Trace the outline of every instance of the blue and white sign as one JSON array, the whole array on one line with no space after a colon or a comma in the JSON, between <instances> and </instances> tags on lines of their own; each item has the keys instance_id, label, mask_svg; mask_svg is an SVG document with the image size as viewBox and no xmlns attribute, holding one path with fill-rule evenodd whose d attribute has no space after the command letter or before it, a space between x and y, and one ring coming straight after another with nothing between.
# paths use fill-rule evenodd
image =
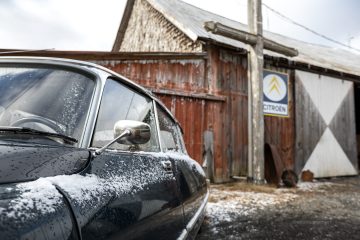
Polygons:
<instances>
[{"instance_id":1,"label":"blue and white sign","mask_svg":"<svg viewBox=\"0 0 360 240\"><path fill-rule=\"evenodd\" d=\"M277 116L288 117L288 74L276 72L268 70L264 70L263 75L263 109L264 115Z\"/></svg>"}]
</instances>

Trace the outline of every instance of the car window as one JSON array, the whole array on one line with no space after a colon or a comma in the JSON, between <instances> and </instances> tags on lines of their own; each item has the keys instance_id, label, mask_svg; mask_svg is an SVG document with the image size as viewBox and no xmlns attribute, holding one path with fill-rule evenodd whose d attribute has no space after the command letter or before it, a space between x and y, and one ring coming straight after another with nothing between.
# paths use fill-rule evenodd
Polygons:
<instances>
[{"instance_id":1,"label":"car window","mask_svg":"<svg viewBox=\"0 0 360 240\"><path fill-rule=\"evenodd\" d=\"M95 85L95 82L88 76L69 70L48 67L46 66L26 66L15 65L11 66L0 66L0 126L21 127L26 127L48 132L64 134L79 139L83 132L85 121L87 116Z\"/></svg>"},{"instance_id":2,"label":"car window","mask_svg":"<svg viewBox=\"0 0 360 240\"><path fill-rule=\"evenodd\" d=\"M182 145L182 137L179 131L179 127L178 126L162 108L158 107L158 114L160 133L160 137L162 146L165 152L166 151L171 151L184 153L184 151Z\"/></svg>"},{"instance_id":3,"label":"car window","mask_svg":"<svg viewBox=\"0 0 360 240\"><path fill-rule=\"evenodd\" d=\"M115 143L109 147L111 148L121 150L130 150L149 151L154 152L159 151L159 145L157 137L156 124L154 113L153 100L140 94L124 85L112 79L108 79L105 86L100 106L99 112L92 144L95 147L101 147L110 141L114 139L114 135L113 131L115 123L120 120L134 120L144 122L150 125L151 129L151 137L149 143L132 146Z\"/></svg>"},{"instance_id":4,"label":"car window","mask_svg":"<svg viewBox=\"0 0 360 240\"><path fill-rule=\"evenodd\" d=\"M186 150L185 141L184 143L183 133L181 128L179 124L177 124L176 127L176 133L179 139L179 143L181 147L181 151L186 154L188 154Z\"/></svg>"}]
</instances>

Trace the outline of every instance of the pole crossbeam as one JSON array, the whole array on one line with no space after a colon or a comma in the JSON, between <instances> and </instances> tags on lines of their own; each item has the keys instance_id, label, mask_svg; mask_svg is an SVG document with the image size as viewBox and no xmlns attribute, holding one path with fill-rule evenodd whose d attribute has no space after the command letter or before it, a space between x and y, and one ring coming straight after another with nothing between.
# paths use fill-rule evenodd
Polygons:
<instances>
[{"instance_id":1,"label":"pole crossbeam","mask_svg":"<svg viewBox=\"0 0 360 240\"><path fill-rule=\"evenodd\" d=\"M209 21L204 23L204 27L206 30L214 34L219 35L240 41L247 44L252 45L256 45L258 36L254 34L227 26L218 22ZM292 48L286 46L265 38L263 38L263 47L268 50L285 55L285 56L294 57L298 55L298 51L296 49Z\"/></svg>"}]
</instances>

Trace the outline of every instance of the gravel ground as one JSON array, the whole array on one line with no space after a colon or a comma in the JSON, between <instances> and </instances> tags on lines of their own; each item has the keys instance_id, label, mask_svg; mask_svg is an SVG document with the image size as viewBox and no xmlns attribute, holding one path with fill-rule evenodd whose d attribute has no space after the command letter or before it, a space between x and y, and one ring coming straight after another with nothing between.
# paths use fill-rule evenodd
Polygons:
<instances>
[{"instance_id":1,"label":"gravel ground","mask_svg":"<svg viewBox=\"0 0 360 240\"><path fill-rule=\"evenodd\" d=\"M212 185L204 223L196 239L200 240L207 239L278 239L312 239L316 240L333 239L360 239L360 177L352 177L350 178L338 178L306 183L299 183L297 188L290 189L267 186L259 186L241 182L228 184Z\"/></svg>"}]
</instances>

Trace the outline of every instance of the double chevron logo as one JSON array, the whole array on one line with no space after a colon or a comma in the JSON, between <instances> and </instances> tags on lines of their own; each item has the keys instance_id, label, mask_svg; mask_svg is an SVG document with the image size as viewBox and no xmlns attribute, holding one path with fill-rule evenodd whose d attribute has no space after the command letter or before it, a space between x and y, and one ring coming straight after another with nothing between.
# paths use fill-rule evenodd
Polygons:
<instances>
[{"instance_id":1,"label":"double chevron logo","mask_svg":"<svg viewBox=\"0 0 360 240\"><path fill-rule=\"evenodd\" d=\"M277 102L281 101L286 95L287 91L286 84L282 78L276 75L272 74L268 75L264 78L264 86L263 84L264 89L264 93L268 99L272 101Z\"/></svg>"},{"instance_id":2,"label":"double chevron logo","mask_svg":"<svg viewBox=\"0 0 360 240\"><path fill-rule=\"evenodd\" d=\"M288 114L288 75L283 73L279 73L268 70L264 70L263 89L264 97L264 112L266 115L287 116Z\"/></svg>"},{"instance_id":3,"label":"double chevron logo","mask_svg":"<svg viewBox=\"0 0 360 240\"><path fill-rule=\"evenodd\" d=\"M272 91L276 91L278 95L281 95L280 90L280 85L279 80L275 77L277 76L272 76L272 78L270 82L270 90L269 92L271 95Z\"/></svg>"}]
</instances>

